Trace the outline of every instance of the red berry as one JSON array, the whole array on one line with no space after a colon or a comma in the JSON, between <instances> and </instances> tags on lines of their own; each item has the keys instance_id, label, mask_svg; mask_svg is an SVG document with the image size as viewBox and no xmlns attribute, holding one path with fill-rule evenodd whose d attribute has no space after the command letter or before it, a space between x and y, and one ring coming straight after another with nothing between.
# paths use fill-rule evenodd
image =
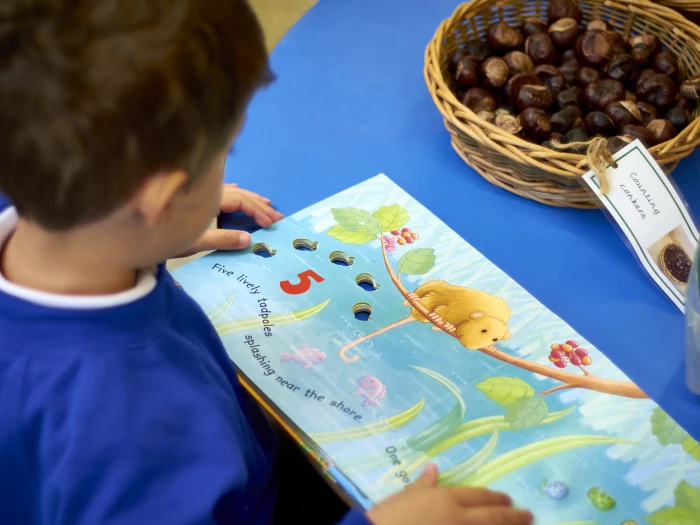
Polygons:
<instances>
[{"instance_id":1,"label":"red berry","mask_svg":"<svg viewBox=\"0 0 700 525\"><path fill-rule=\"evenodd\" d=\"M392 232L391 230L391 234L395 236L401 235L399 234L401 233L397 230L393 230Z\"/></svg>"},{"instance_id":2,"label":"red berry","mask_svg":"<svg viewBox=\"0 0 700 525\"><path fill-rule=\"evenodd\" d=\"M568 353L572 352L573 351L573 347L567 344L565 344L561 346L562 350Z\"/></svg>"},{"instance_id":3,"label":"red berry","mask_svg":"<svg viewBox=\"0 0 700 525\"><path fill-rule=\"evenodd\" d=\"M567 365L567 363L565 361L561 360L553 364L559 368L563 368L562 369L566 367Z\"/></svg>"},{"instance_id":4,"label":"red berry","mask_svg":"<svg viewBox=\"0 0 700 525\"><path fill-rule=\"evenodd\" d=\"M579 358L575 357L572 357L570 360L571 364L575 366L580 366L582 362Z\"/></svg>"},{"instance_id":5,"label":"red berry","mask_svg":"<svg viewBox=\"0 0 700 525\"><path fill-rule=\"evenodd\" d=\"M571 347L575 349L579 346L577 342L573 340L570 340L565 343L571 346Z\"/></svg>"},{"instance_id":6,"label":"red berry","mask_svg":"<svg viewBox=\"0 0 700 525\"><path fill-rule=\"evenodd\" d=\"M581 358L581 360L582 364L586 366L591 364L592 362L591 358L586 356L586 357Z\"/></svg>"},{"instance_id":7,"label":"red berry","mask_svg":"<svg viewBox=\"0 0 700 525\"><path fill-rule=\"evenodd\" d=\"M411 231L411 229L409 228L403 228L402 231L402 233L410 233Z\"/></svg>"},{"instance_id":8,"label":"red berry","mask_svg":"<svg viewBox=\"0 0 700 525\"><path fill-rule=\"evenodd\" d=\"M580 357L584 357L588 355L588 353L585 349L581 348L577 348L574 353L578 356Z\"/></svg>"},{"instance_id":9,"label":"red berry","mask_svg":"<svg viewBox=\"0 0 700 525\"><path fill-rule=\"evenodd\" d=\"M549 353L553 357L560 358L562 355L562 351L558 350L553 350Z\"/></svg>"},{"instance_id":10,"label":"red berry","mask_svg":"<svg viewBox=\"0 0 700 525\"><path fill-rule=\"evenodd\" d=\"M402 237L401 237L397 239L397 243L400 245L402 245L406 244L406 239Z\"/></svg>"},{"instance_id":11,"label":"red berry","mask_svg":"<svg viewBox=\"0 0 700 525\"><path fill-rule=\"evenodd\" d=\"M550 361L554 363L560 361L560 358L550 355L549 358Z\"/></svg>"},{"instance_id":12,"label":"red berry","mask_svg":"<svg viewBox=\"0 0 700 525\"><path fill-rule=\"evenodd\" d=\"M559 350L561 349L561 345L556 343L551 345L551 350Z\"/></svg>"},{"instance_id":13,"label":"red berry","mask_svg":"<svg viewBox=\"0 0 700 525\"><path fill-rule=\"evenodd\" d=\"M407 237L409 238L406 238L406 242L409 244L411 244L416 240L411 237Z\"/></svg>"},{"instance_id":14,"label":"red berry","mask_svg":"<svg viewBox=\"0 0 700 525\"><path fill-rule=\"evenodd\" d=\"M411 234L412 238L414 239L418 239L419 237L419 235L415 232Z\"/></svg>"}]
</instances>

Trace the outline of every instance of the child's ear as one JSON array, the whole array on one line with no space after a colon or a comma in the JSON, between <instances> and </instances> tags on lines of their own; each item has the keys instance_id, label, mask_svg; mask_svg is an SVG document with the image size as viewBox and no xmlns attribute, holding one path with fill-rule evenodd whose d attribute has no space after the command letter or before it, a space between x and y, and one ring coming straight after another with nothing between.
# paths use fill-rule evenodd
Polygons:
<instances>
[{"instance_id":1,"label":"child's ear","mask_svg":"<svg viewBox=\"0 0 700 525\"><path fill-rule=\"evenodd\" d=\"M133 205L143 217L149 226L153 226L158 223L179 191L184 187L188 180L187 173L181 170L162 172L151 176L144 182L132 200Z\"/></svg>"}]
</instances>

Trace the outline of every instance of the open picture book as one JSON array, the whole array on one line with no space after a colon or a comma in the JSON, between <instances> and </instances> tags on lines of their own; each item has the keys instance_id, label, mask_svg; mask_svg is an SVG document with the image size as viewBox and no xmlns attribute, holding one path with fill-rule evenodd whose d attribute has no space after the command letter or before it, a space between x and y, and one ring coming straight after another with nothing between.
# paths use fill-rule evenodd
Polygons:
<instances>
[{"instance_id":1,"label":"open picture book","mask_svg":"<svg viewBox=\"0 0 700 525\"><path fill-rule=\"evenodd\" d=\"M537 525L660 525L700 523L700 445L652 401L603 354L384 175L379 175L282 220L270 229L256 232L249 251L210 254L173 272L173 277L208 313L246 387L314 457L345 495L366 508L411 484L429 461L438 464L442 485L484 486L510 494L516 504L534 512Z\"/></svg>"}]
</instances>

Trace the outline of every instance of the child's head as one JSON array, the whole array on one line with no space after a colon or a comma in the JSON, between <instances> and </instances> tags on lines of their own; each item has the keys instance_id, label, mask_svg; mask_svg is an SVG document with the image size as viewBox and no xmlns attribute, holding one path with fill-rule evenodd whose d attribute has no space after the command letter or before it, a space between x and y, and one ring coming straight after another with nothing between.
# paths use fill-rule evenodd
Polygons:
<instances>
[{"instance_id":1,"label":"child's head","mask_svg":"<svg viewBox=\"0 0 700 525\"><path fill-rule=\"evenodd\" d=\"M0 191L9 197L23 220L43 230L59 233L88 230L102 224L119 231L115 235L138 237L142 251L133 262L146 264L175 254L196 239L218 211L224 160L231 142L240 127L248 103L255 90L272 79L260 26L246 0L4 0L0 1Z\"/></svg>"}]
</instances>

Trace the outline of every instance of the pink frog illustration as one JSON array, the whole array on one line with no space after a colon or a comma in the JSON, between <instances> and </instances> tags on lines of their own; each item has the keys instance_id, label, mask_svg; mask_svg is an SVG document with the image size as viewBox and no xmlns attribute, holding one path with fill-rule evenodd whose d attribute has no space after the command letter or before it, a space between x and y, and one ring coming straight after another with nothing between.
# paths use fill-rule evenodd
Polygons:
<instances>
[{"instance_id":1,"label":"pink frog illustration","mask_svg":"<svg viewBox=\"0 0 700 525\"><path fill-rule=\"evenodd\" d=\"M302 367L306 370L310 370L313 366L322 362L327 358L327 355L319 350L311 347L308 343L304 343L301 350L298 350L292 353L284 352L280 352L281 362L283 363L292 360L305 366Z\"/></svg>"},{"instance_id":2,"label":"pink frog illustration","mask_svg":"<svg viewBox=\"0 0 700 525\"><path fill-rule=\"evenodd\" d=\"M356 384L357 388L354 395L363 396L365 400L362 405L364 407L371 405L380 406L379 399L385 398L386 392L386 386L384 385L374 376L366 375L357 380Z\"/></svg>"}]
</instances>

